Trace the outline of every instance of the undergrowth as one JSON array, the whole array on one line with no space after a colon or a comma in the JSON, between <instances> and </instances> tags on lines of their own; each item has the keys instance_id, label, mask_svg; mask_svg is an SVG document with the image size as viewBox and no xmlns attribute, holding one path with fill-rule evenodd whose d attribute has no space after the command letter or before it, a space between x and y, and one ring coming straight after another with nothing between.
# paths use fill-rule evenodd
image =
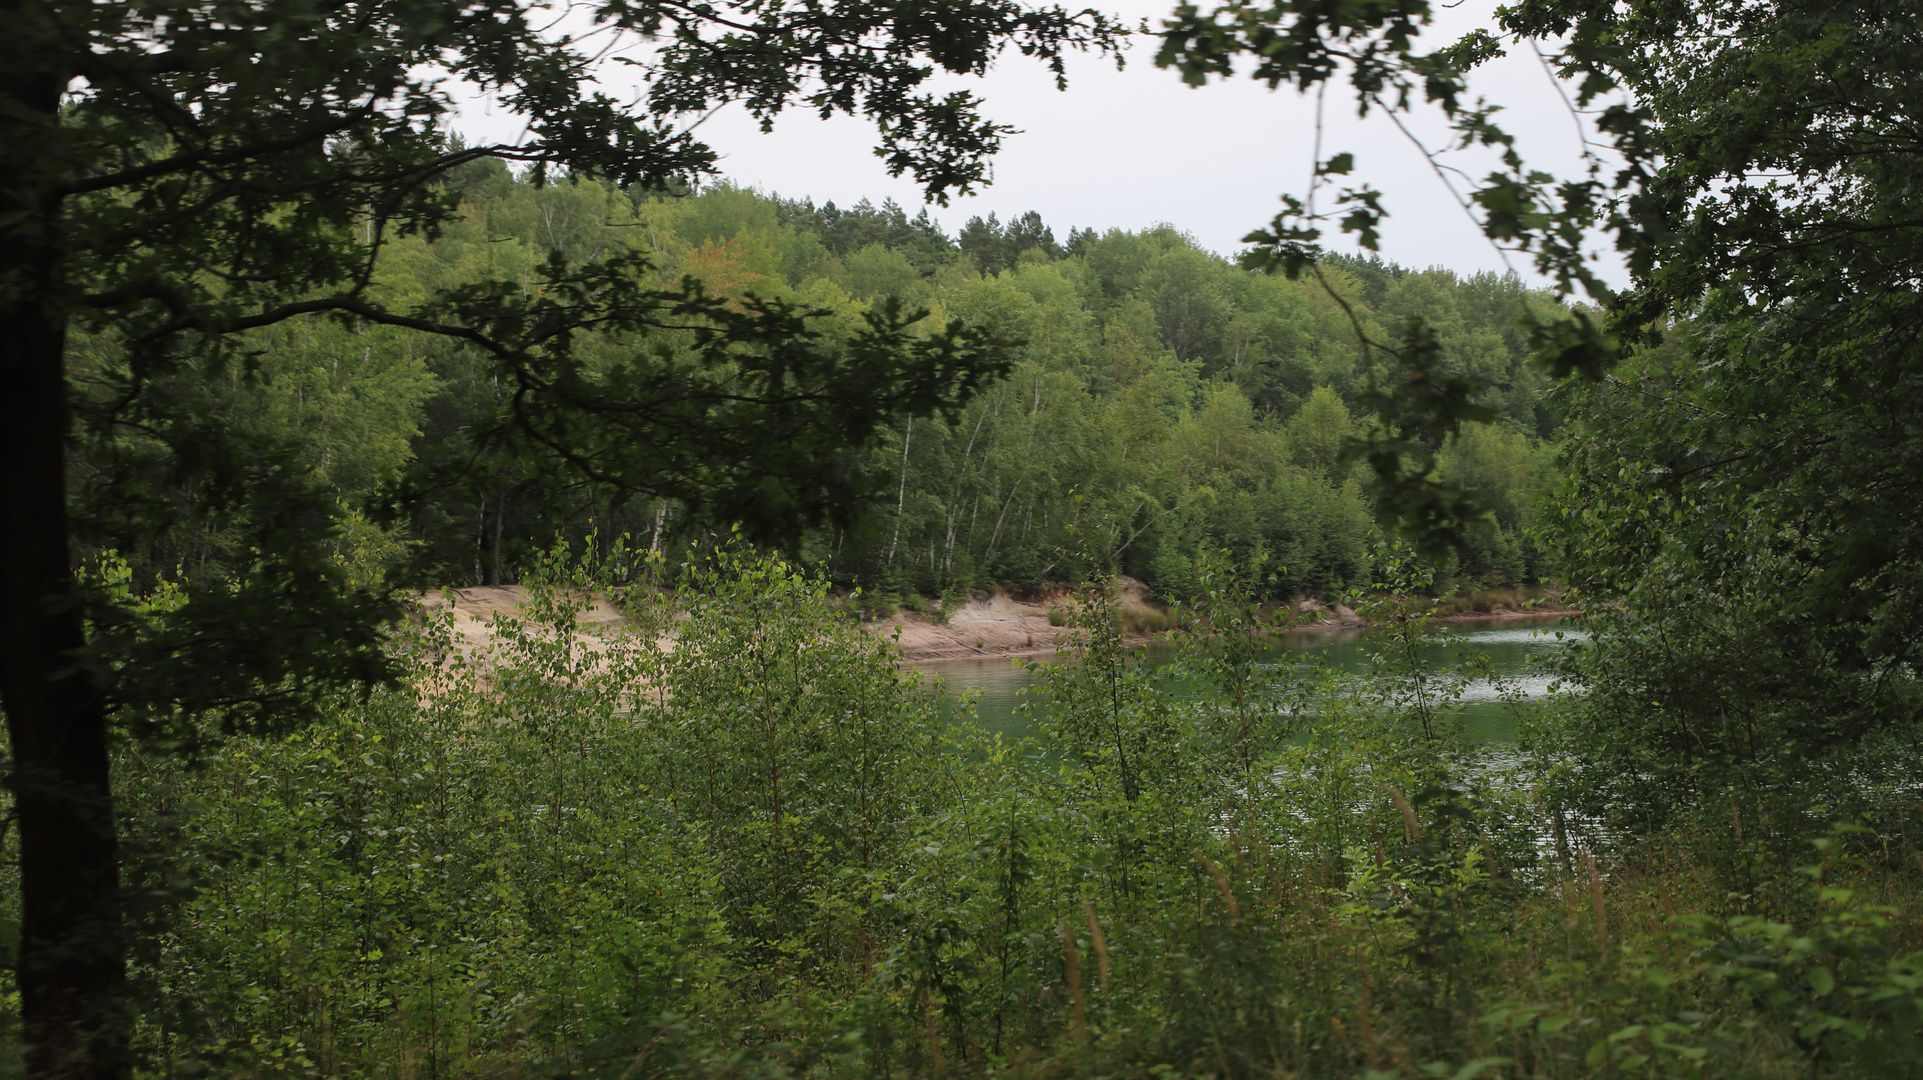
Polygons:
<instances>
[{"instance_id":1,"label":"undergrowth","mask_svg":"<svg viewBox=\"0 0 1923 1080\"><path fill-rule=\"evenodd\" d=\"M557 552L528 575L530 605L478 651L430 616L396 640L413 673L406 685L336 702L324 721L279 739L232 739L193 763L126 749L119 772L131 821L129 885L143 897L135 978L140 1075L391 1077L1265 1077L1916 1076L1923 1039L1923 946L1913 812L1760 845L1757 821L1699 822L1686 837L1599 837L1564 815L1528 754L1494 763L1459 738L1462 697L1483 670L1471 654L1446 670L1423 666L1432 607L1374 599L1376 676L1359 681L1271 651L1287 616L1245 600L1229 574L1209 573L1178 663L1152 666L1127 646L1112 592L1090 588L1062 608L1064 663L1043 665L1028 704L1042 736L1016 745L984 732L900 675L888 643L861 632L820 584L777 561L727 553L671 596L635 596L631 627L579 626L595 576ZM1393 562L1381 595L1413 595Z\"/></svg>"}]
</instances>

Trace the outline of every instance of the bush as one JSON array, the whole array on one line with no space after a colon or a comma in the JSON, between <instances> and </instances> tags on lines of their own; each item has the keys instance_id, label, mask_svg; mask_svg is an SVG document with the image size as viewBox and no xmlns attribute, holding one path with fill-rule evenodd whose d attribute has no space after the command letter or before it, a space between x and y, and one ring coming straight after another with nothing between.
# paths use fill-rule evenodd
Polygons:
<instances>
[{"instance_id":1,"label":"bush","mask_svg":"<svg viewBox=\"0 0 1923 1080\"><path fill-rule=\"evenodd\" d=\"M1919 1043L1917 876L1910 824L1837 830L1812 857L1790 826L1733 804L1728 826L1613 840L1625 857L1613 862L1559 816L1566 773L1506 773L1454 737L1469 674L1429 669L1424 604L1379 599L1374 676L1344 681L1272 654L1275 614L1216 579L1175 664L1128 647L1113 593L1095 588L1056 608L1072 656L1037 668L1038 746L935 723L934 698L898 676L890 646L839 617L823 586L778 561L725 553L673 596L637 603L635 623L591 632L577 622L596 582L557 558L530 572L528 609L494 619L492 648L467 651L445 615L395 640L413 664L407 685L336 701L318 724L284 739L233 739L196 768L148 760L123 770L134 891L155 896L190 875L194 888L146 918L135 976L141 1070L238 1075L665 1076L1477 1075L1597 1076L1905 1075ZM1389 596L1419 591L1387 573Z\"/></svg>"},{"instance_id":2,"label":"bush","mask_svg":"<svg viewBox=\"0 0 1923 1080\"><path fill-rule=\"evenodd\" d=\"M970 598L970 591L960 583L952 583L941 592L934 617L938 623L946 625Z\"/></svg>"},{"instance_id":3,"label":"bush","mask_svg":"<svg viewBox=\"0 0 1923 1080\"><path fill-rule=\"evenodd\" d=\"M879 591L859 590L854 596L855 605L863 618L869 621L881 621L894 617L900 607L898 594Z\"/></svg>"},{"instance_id":4,"label":"bush","mask_svg":"<svg viewBox=\"0 0 1923 1080\"><path fill-rule=\"evenodd\" d=\"M1120 612L1118 617L1125 632L1134 635L1165 633L1179 628L1183 624L1180 615L1174 612L1147 608L1129 608Z\"/></svg>"}]
</instances>

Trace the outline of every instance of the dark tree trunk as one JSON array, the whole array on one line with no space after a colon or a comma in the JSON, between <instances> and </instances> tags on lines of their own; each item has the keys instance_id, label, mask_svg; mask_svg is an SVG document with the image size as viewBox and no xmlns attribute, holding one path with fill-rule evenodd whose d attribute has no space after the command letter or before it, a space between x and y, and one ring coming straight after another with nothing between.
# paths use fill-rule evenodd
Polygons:
<instances>
[{"instance_id":1,"label":"dark tree trunk","mask_svg":"<svg viewBox=\"0 0 1923 1080\"><path fill-rule=\"evenodd\" d=\"M105 699L92 674L74 660L84 644L83 614L74 601L65 489L66 391L63 367L66 318L61 298L57 108L68 78L47 59L60 55L50 40L36 48L29 31L37 22L19 0L0 0L12 40L0 47L0 259L0 509L0 703L4 704L12 756L10 783L17 808L23 917L17 966L30 1077L107 1079L126 1075L129 1060L119 992L124 981L115 831L110 793Z\"/></svg>"}]
</instances>

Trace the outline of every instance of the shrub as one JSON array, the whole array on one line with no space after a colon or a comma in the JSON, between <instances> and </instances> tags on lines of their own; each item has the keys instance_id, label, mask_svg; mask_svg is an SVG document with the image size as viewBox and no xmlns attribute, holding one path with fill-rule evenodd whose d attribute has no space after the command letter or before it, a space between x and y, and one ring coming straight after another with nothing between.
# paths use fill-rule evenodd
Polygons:
<instances>
[{"instance_id":1,"label":"shrub","mask_svg":"<svg viewBox=\"0 0 1923 1080\"><path fill-rule=\"evenodd\" d=\"M1118 617L1125 632L1134 635L1163 633L1177 629L1183 625L1179 613L1149 608L1129 608L1120 612Z\"/></svg>"},{"instance_id":2,"label":"shrub","mask_svg":"<svg viewBox=\"0 0 1923 1080\"><path fill-rule=\"evenodd\" d=\"M854 601L861 616L869 621L880 621L893 617L899 609L899 595L877 591L860 590L854 596Z\"/></svg>"},{"instance_id":3,"label":"shrub","mask_svg":"<svg viewBox=\"0 0 1923 1080\"><path fill-rule=\"evenodd\" d=\"M237 1075L827 1076L1328 1075L1901 1075L1917 1066L1917 874L1909 825L1838 830L1813 867L1788 860L1790 827L1732 802L1729 824L1616 842L1628 859L1581 847L1555 814L1568 773L1504 774L1453 737L1465 674L1429 668L1428 602L1376 599L1375 676L1342 681L1266 652L1275 616L1215 577L1176 664L1128 646L1112 592L1093 588L1057 608L1069 657L1038 667L1036 747L934 722L933 698L898 676L891 647L840 617L824 586L778 561L725 552L674 594L637 603L632 626L583 628L592 577L555 559L530 571L528 608L494 620L489 649L464 650L446 614L396 636L413 672L405 686L337 700L313 727L283 739L233 739L199 765L128 761L130 882L173 906L145 913L135 980L141 1071ZM1385 572L1387 596L1420 591Z\"/></svg>"}]
</instances>

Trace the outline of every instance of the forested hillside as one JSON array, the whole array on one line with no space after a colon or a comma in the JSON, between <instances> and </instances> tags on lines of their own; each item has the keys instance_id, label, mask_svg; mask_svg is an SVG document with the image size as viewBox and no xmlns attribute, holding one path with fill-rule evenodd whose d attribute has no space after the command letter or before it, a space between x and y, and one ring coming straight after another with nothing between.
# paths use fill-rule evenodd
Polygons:
<instances>
[{"instance_id":1,"label":"forested hillside","mask_svg":"<svg viewBox=\"0 0 1923 1080\"><path fill-rule=\"evenodd\" d=\"M1555 303L1507 278L1409 270L1375 261L1333 260L1323 269L1343 303L1316 283L1244 272L1169 226L1138 232L1056 231L1032 213L1007 223L973 217L951 237L926 211L781 199L720 183L694 195L635 194L598 182L522 183L497 161L482 160L453 178L465 213L441 234L393 240L380 281L396 299L417 299L499 276L534 285L555 256L574 264L626 251L646 254L665 288L693 275L714 295L828 310L822 333L851 336L888 296L932 312L924 326L956 321L1020 341L1011 370L971 398L952 421L901 419L857 466L874 502L852 527L822 526L806 536L799 554L831 579L885 594L1070 580L1116 568L1175 598L1191 591L1198 552L1227 549L1239 562L1263 556L1278 595L1331 594L1358 580L1375 522L1356 473L1338 459L1372 363L1357 339L1392 340L1417 316L1438 332L1453 363L1490 381L1502 422L1473 428L1443 451L1445 474L1487 488L1495 511L1458 566L1441 567L1444 586L1531 582L1546 573L1545 555L1524 535L1530 500L1551 471L1557 420L1515 322L1527 309ZM470 436L513 403L480 351L407 329L298 323L256 334L253 368L189 387L214 411L265 441L285 442L352 507L378 501L405 465L486 453ZM440 580L461 584L514 579L515 566L562 531L607 542L624 531L675 559L711 527L667 499L611 505L593 484L562 488L504 457L491 486L428 489L411 518L368 549L392 557L403 540L434 560ZM230 557L216 532L190 548L152 552L157 568ZM589 344L584 353L607 363L623 348L686 349L689 335L663 330L640 345Z\"/></svg>"}]
</instances>

